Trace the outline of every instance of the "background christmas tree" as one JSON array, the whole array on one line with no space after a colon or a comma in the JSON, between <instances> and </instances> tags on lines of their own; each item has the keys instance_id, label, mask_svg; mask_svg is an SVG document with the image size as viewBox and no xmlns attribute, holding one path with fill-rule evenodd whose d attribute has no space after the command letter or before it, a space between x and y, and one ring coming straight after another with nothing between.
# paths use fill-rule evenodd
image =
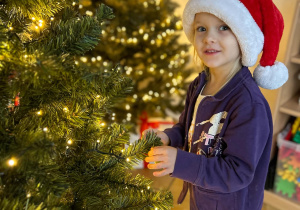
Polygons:
<instances>
[{"instance_id":1,"label":"background christmas tree","mask_svg":"<svg viewBox=\"0 0 300 210\"><path fill-rule=\"evenodd\" d=\"M103 118L109 113L112 105L131 90L131 81L120 73L118 67L111 69L101 68L92 70L86 66L80 66L76 60L76 56L80 56L98 44L102 29L101 22L113 18L112 10L104 5L99 6L93 17L87 15L83 16L75 11L76 2L65 0L8 0L0 0L0 7L0 193L0 209L142 209L168 209L172 204L172 195L168 192L155 192L150 187L151 181L141 176L132 177L128 170L138 159L142 159L152 145L160 145L160 141L152 132L147 138L127 146L129 136L124 126L116 124L108 124L103 122Z\"/></svg>"},{"instance_id":2,"label":"background christmas tree","mask_svg":"<svg viewBox=\"0 0 300 210\"><path fill-rule=\"evenodd\" d=\"M180 17L174 14L178 5L171 0L80 0L78 7L83 14L94 15L94 10L99 4L103 2L113 8L116 18L105 22L103 30L103 41L85 57L81 57L81 62L91 66L105 66L110 67L120 63L122 68L119 70L124 74L133 80L133 94L128 96L124 102L115 104L114 114L108 117L118 122L130 122L135 124L143 112L147 112L149 117L166 116L166 110L172 110L174 113L183 111L183 104L188 84L185 80L192 72L185 68L188 61L188 45L179 43L182 27Z\"/></svg>"}]
</instances>

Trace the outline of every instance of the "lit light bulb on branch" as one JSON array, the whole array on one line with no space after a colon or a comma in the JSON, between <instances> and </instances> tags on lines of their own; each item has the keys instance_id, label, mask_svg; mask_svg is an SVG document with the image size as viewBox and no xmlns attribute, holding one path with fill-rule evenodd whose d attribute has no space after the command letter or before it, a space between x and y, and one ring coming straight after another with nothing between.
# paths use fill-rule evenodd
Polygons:
<instances>
[{"instance_id":1,"label":"lit light bulb on branch","mask_svg":"<svg viewBox=\"0 0 300 210\"><path fill-rule=\"evenodd\" d=\"M16 166L17 162L16 158L10 158L12 159L8 160L7 164L11 167L12 167Z\"/></svg>"}]
</instances>

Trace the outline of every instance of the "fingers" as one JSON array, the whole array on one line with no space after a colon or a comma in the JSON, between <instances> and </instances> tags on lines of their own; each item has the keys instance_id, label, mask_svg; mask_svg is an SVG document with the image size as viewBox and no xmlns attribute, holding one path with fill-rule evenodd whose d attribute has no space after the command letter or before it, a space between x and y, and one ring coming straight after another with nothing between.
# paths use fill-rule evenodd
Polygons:
<instances>
[{"instance_id":1,"label":"fingers","mask_svg":"<svg viewBox=\"0 0 300 210\"><path fill-rule=\"evenodd\" d=\"M168 166L169 165L163 162L158 162L160 163L148 164L148 168L151 169L161 169L163 170L153 172L153 175L157 177L159 177L167 175L170 173L171 173L171 171Z\"/></svg>"},{"instance_id":2,"label":"fingers","mask_svg":"<svg viewBox=\"0 0 300 210\"><path fill-rule=\"evenodd\" d=\"M159 163L148 164L148 168L151 169L165 169L167 166L167 164L163 162L157 162Z\"/></svg>"},{"instance_id":3,"label":"fingers","mask_svg":"<svg viewBox=\"0 0 300 210\"><path fill-rule=\"evenodd\" d=\"M165 151L166 147L164 146L158 146L156 147L152 147L150 151L148 152L148 156L153 156L158 155L165 154Z\"/></svg>"},{"instance_id":4,"label":"fingers","mask_svg":"<svg viewBox=\"0 0 300 210\"><path fill-rule=\"evenodd\" d=\"M158 156L148 156L150 157L146 157L145 160L147 162L157 162L162 161L162 158L164 157Z\"/></svg>"}]
</instances>

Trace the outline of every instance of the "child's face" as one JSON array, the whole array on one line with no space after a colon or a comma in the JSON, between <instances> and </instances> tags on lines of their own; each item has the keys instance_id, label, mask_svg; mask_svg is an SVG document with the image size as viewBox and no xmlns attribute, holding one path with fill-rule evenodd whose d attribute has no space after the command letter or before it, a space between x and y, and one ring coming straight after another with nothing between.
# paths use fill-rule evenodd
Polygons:
<instances>
[{"instance_id":1,"label":"child's face","mask_svg":"<svg viewBox=\"0 0 300 210\"><path fill-rule=\"evenodd\" d=\"M238 42L235 36L229 27L221 20L215 16L211 14L207 13L196 13L194 21L194 46L197 53L200 58L205 65L211 69L224 68L232 70L233 66L240 57L240 50Z\"/></svg>"}]
</instances>

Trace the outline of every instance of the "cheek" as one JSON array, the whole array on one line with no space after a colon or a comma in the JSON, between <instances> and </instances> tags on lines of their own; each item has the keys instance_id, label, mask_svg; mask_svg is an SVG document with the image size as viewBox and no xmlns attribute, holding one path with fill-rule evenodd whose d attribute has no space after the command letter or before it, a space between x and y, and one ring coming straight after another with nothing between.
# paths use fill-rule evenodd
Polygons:
<instances>
[{"instance_id":1,"label":"cheek","mask_svg":"<svg viewBox=\"0 0 300 210\"><path fill-rule=\"evenodd\" d=\"M240 47L238 42L234 34L233 33L229 33L231 34L228 34L227 39L228 41L226 42L230 43L230 45L232 49L232 51L239 54L240 52Z\"/></svg>"},{"instance_id":2,"label":"cheek","mask_svg":"<svg viewBox=\"0 0 300 210\"><path fill-rule=\"evenodd\" d=\"M225 39L227 40L226 42L228 47L226 48L231 51L231 53L235 55L239 55L240 53L240 49L239 44L235 38L231 37L229 39Z\"/></svg>"},{"instance_id":3,"label":"cheek","mask_svg":"<svg viewBox=\"0 0 300 210\"><path fill-rule=\"evenodd\" d=\"M194 44L194 47L198 53L199 49L200 50L203 45L202 44L202 38L199 36L195 36L193 46Z\"/></svg>"}]
</instances>

